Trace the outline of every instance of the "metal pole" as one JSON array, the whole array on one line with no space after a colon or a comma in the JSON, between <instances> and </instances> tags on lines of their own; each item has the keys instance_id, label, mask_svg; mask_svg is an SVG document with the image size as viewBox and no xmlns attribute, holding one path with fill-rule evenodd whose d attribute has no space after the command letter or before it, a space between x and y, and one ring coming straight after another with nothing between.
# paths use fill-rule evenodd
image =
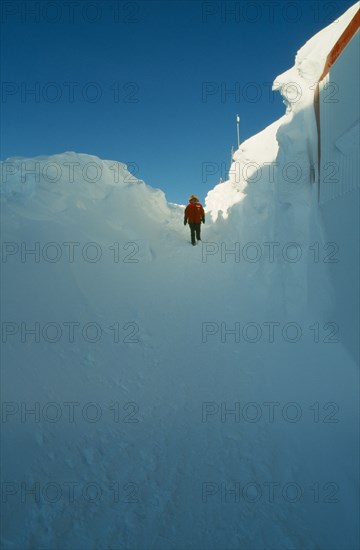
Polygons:
<instances>
[{"instance_id":1,"label":"metal pole","mask_svg":"<svg viewBox=\"0 0 360 550\"><path fill-rule=\"evenodd\" d=\"M238 149L240 145L240 117L241 116L237 115L237 133Z\"/></svg>"}]
</instances>

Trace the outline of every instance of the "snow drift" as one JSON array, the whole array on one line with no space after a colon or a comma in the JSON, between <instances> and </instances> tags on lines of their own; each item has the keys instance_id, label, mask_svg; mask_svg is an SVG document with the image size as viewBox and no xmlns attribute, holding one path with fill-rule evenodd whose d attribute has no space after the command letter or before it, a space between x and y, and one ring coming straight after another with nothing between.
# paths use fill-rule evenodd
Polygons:
<instances>
[{"instance_id":1,"label":"snow drift","mask_svg":"<svg viewBox=\"0 0 360 550\"><path fill-rule=\"evenodd\" d=\"M315 136L307 95L276 122L240 147L235 155L228 182L209 191L206 201L208 215L201 246L189 247L188 228L182 225L183 208L168 203L163 193L134 178L123 164L74 153L28 159L9 159L2 164L3 360L3 504L5 523L2 544L5 549L30 548L140 548L167 549L310 548L345 549L357 547L357 367L340 340L337 323L330 313L326 264L311 262L314 242L321 240L322 229L312 197L309 143ZM310 82L320 69L320 44L324 55L353 14L353 8L299 51L294 69L276 79L283 90L288 79ZM300 180L292 185L280 178L285 164L296 162L301 168ZM315 295L309 293L308 272L316 283ZM296 176L290 165L287 180Z\"/></svg>"}]
</instances>

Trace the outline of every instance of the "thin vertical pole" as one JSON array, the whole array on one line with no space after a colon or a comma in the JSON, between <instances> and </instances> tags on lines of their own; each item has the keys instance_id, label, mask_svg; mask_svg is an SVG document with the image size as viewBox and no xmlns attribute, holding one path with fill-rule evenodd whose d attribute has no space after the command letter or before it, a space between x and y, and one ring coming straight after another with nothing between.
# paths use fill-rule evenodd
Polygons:
<instances>
[{"instance_id":1,"label":"thin vertical pole","mask_svg":"<svg viewBox=\"0 0 360 550\"><path fill-rule=\"evenodd\" d=\"M240 117L241 116L237 115L237 133L238 149L240 145Z\"/></svg>"}]
</instances>

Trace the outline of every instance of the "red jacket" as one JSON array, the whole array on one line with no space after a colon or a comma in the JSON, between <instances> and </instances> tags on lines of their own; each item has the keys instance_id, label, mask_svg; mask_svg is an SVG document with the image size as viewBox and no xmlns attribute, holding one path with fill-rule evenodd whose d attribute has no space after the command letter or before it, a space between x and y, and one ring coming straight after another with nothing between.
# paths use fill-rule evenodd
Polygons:
<instances>
[{"instance_id":1,"label":"red jacket","mask_svg":"<svg viewBox=\"0 0 360 550\"><path fill-rule=\"evenodd\" d=\"M190 223L201 223L201 221L205 222L205 215L204 210L201 204L199 203L189 203L185 209L184 217L184 221L188 221Z\"/></svg>"}]
</instances>

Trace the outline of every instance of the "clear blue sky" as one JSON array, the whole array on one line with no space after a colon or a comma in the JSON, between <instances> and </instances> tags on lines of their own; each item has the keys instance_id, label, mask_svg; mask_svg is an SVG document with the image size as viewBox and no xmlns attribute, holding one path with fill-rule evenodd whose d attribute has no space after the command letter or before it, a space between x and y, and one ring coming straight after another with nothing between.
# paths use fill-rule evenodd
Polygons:
<instances>
[{"instance_id":1,"label":"clear blue sky","mask_svg":"<svg viewBox=\"0 0 360 550\"><path fill-rule=\"evenodd\" d=\"M236 144L235 113L241 115L241 140L245 139L261 130L285 112L280 95L271 93L269 86L276 76L293 65L296 52L308 39L353 5L354 1L235 1L91 1L2 1L2 88L1 158L58 153L71 150L131 164L133 172L148 183L165 191L168 201L186 203L189 193L196 193L202 199L229 167L231 146ZM225 91L237 89L238 97Z\"/></svg>"}]
</instances>

